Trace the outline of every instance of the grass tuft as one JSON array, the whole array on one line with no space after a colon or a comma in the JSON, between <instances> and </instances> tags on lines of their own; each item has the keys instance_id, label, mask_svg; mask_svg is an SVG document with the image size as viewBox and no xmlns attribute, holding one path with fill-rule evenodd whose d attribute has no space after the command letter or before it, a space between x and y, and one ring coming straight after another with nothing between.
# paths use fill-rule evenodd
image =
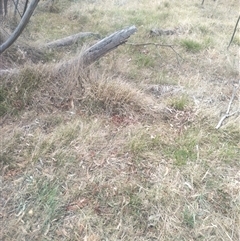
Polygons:
<instances>
[{"instance_id":1,"label":"grass tuft","mask_svg":"<svg viewBox=\"0 0 240 241\"><path fill-rule=\"evenodd\" d=\"M0 94L1 135L0 156L1 182L1 224L0 240L73 240L99 241L104 240L170 240L239 240L239 215L240 205L239 158L240 154L239 143L238 88L231 105L230 115L218 130L214 128L229 106L233 91L238 86L238 36L234 38L231 47L226 51L234 27L232 20L238 17L236 1L219 1L215 8L213 1L205 1L203 9L198 1L171 1L123 0L109 1L105 0L75 1L56 1L40 1L39 6L17 44L4 52L0 62L2 69L19 68L19 74L1 75ZM103 37L134 23L139 30L129 38L130 45L121 45L87 68L83 68L77 64L63 70L59 68L63 62L80 55L85 48L82 40L72 46L46 51L39 47L50 41L80 32L94 32ZM169 29L172 34L150 37L150 29ZM88 39L86 46L92 46L98 40ZM158 45L169 44L173 49Z\"/></svg>"},{"instance_id":2,"label":"grass tuft","mask_svg":"<svg viewBox=\"0 0 240 241\"><path fill-rule=\"evenodd\" d=\"M182 111L186 109L189 105L189 98L185 95L177 98L172 99L170 105L173 108L177 110Z\"/></svg>"},{"instance_id":3,"label":"grass tuft","mask_svg":"<svg viewBox=\"0 0 240 241\"><path fill-rule=\"evenodd\" d=\"M186 50L186 51L194 53L196 53L202 50L203 49L203 45L200 43L194 40L188 39L183 40L181 42L181 46L185 48Z\"/></svg>"}]
</instances>

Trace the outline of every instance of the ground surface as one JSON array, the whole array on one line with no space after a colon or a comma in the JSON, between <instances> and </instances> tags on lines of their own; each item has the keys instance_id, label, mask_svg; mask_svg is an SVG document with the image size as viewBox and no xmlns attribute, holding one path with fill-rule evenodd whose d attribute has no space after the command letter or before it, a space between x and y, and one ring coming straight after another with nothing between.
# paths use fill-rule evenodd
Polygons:
<instances>
[{"instance_id":1,"label":"ground surface","mask_svg":"<svg viewBox=\"0 0 240 241\"><path fill-rule=\"evenodd\" d=\"M1 69L20 68L20 73L0 77L1 151L0 240L85 240L89 241L104 240L231 240L236 241L240 239L240 214L239 111L239 34L236 35L229 49L227 49L239 12L239 1L206 1L202 7L201 1L136 1L70 1L62 0L50 6L50 2L41 2L34 16L17 43L1 56ZM65 74L56 68L57 63L70 59L98 40L93 38L85 39L71 46L55 50L47 50L41 47L44 43L82 31L97 33L104 37L118 30L134 24L138 30L127 42L86 69L71 66ZM230 114L236 113L224 120L219 129L215 128L231 102ZM5 23L4 30L11 31L11 23Z\"/></svg>"}]
</instances>

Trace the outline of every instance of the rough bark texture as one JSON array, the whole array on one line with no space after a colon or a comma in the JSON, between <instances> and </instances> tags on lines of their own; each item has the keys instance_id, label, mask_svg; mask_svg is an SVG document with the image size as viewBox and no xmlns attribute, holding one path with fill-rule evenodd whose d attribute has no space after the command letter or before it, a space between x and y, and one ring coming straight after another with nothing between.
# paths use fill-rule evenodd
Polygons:
<instances>
[{"instance_id":1,"label":"rough bark texture","mask_svg":"<svg viewBox=\"0 0 240 241\"><path fill-rule=\"evenodd\" d=\"M79 59L84 66L87 66L91 64L109 52L121 45L125 43L129 37L137 31L137 28L134 26L132 26L116 32L98 42L94 45L86 50L81 55L74 59L69 61L68 64L70 64L79 63Z\"/></svg>"},{"instance_id":2,"label":"rough bark texture","mask_svg":"<svg viewBox=\"0 0 240 241\"><path fill-rule=\"evenodd\" d=\"M3 43L0 47L0 54L4 52L7 48L11 46L21 34L24 29L29 21L29 20L37 5L40 0L32 0L32 1L27 9L18 26L12 34L7 40L7 41Z\"/></svg>"}]
</instances>

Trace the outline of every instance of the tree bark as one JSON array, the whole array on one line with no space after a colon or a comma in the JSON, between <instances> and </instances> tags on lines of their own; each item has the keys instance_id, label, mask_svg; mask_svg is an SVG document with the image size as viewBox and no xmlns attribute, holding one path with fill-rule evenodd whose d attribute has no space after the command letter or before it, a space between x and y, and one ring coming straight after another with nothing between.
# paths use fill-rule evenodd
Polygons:
<instances>
[{"instance_id":1,"label":"tree bark","mask_svg":"<svg viewBox=\"0 0 240 241\"><path fill-rule=\"evenodd\" d=\"M3 15L3 4L2 0L0 0L0 16Z\"/></svg>"},{"instance_id":2,"label":"tree bark","mask_svg":"<svg viewBox=\"0 0 240 241\"><path fill-rule=\"evenodd\" d=\"M21 34L24 29L29 21L29 20L38 4L38 2L41 0L32 0L32 1L27 9L18 26L12 34L7 40L7 41L3 43L0 47L0 54L2 53L14 43Z\"/></svg>"},{"instance_id":3,"label":"tree bark","mask_svg":"<svg viewBox=\"0 0 240 241\"><path fill-rule=\"evenodd\" d=\"M7 7L8 3L8 0L4 0L4 11L6 16L8 11L8 5Z\"/></svg>"},{"instance_id":4,"label":"tree bark","mask_svg":"<svg viewBox=\"0 0 240 241\"><path fill-rule=\"evenodd\" d=\"M134 26L132 26L116 32L98 42L97 43L86 50L81 54L77 57L72 60L68 61L68 64L76 64L74 63L81 64L87 66L91 64L109 52L113 50L119 46L125 43L129 37L137 31L137 28Z\"/></svg>"}]
</instances>

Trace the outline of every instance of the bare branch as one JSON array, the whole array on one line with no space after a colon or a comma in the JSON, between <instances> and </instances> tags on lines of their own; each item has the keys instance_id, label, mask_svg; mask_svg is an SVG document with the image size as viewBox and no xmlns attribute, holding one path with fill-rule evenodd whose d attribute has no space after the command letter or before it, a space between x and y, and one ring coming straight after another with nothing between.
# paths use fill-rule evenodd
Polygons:
<instances>
[{"instance_id":1,"label":"bare branch","mask_svg":"<svg viewBox=\"0 0 240 241\"><path fill-rule=\"evenodd\" d=\"M215 128L218 129L221 127L223 121L227 118L236 114L237 113L239 113L240 111L238 110L230 114L229 111L230 113L230 109L233 101L236 95L238 89L240 85L240 81L237 87L238 88L235 88L232 94L232 96L228 105L227 111L226 111L225 115L221 118L219 122Z\"/></svg>"},{"instance_id":2,"label":"bare branch","mask_svg":"<svg viewBox=\"0 0 240 241\"><path fill-rule=\"evenodd\" d=\"M227 48L227 50L230 46L232 42L236 32L238 24L240 20L240 14L239 16L234 29L230 42Z\"/></svg>"},{"instance_id":3,"label":"bare branch","mask_svg":"<svg viewBox=\"0 0 240 241\"><path fill-rule=\"evenodd\" d=\"M18 26L17 27L10 37L0 46L0 54L2 53L13 44L16 40L21 34L24 29L29 21L29 20L38 4L38 2L41 0L32 0L32 1L28 7Z\"/></svg>"},{"instance_id":4,"label":"bare branch","mask_svg":"<svg viewBox=\"0 0 240 241\"><path fill-rule=\"evenodd\" d=\"M174 48L175 45L162 44L158 43L150 42L146 42L148 43L127 43L127 45L138 46L155 45L153 46L159 47L157 46L163 47L167 47L171 48L176 55L177 56L178 64L179 62L178 58L179 56L182 60L183 59L182 57Z\"/></svg>"}]
</instances>

